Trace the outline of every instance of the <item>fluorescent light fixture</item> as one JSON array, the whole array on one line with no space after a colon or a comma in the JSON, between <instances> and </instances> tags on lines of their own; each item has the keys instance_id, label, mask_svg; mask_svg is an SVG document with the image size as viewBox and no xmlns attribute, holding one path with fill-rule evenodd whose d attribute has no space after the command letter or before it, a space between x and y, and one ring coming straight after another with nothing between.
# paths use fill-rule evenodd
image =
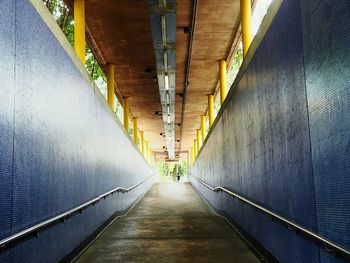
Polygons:
<instances>
[{"instance_id":1,"label":"fluorescent light fixture","mask_svg":"<svg viewBox=\"0 0 350 263\"><path fill-rule=\"evenodd\" d=\"M166 103L169 104L170 104L170 99L169 92L166 92Z\"/></svg>"},{"instance_id":2,"label":"fluorescent light fixture","mask_svg":"<svg viewBox=\"0 0 350 263\"><path fill-rule=\"evenodd\" d=\"M164 71L167 72L168 70L168 54L166 50L165 50L163 54L164 66Z\"/></svg>"},{"instance_id":3,"label":"fluorescent light fixture","mask_svg":"<svg viewBox=\"0 0 350 263\"><path fill-rule=\"evenodd\" d=\"M166 18L163 14L163 16L161 16L161 24L162 34L162 38L163 46L166 46L167 44L167 39L166 24Z\"/></svg>"},{"instance_id":4,"label":"fluorescent light fixture","mask_svg":"<svg viewBox=\"0 0 350 263\"><path fill-rule=\"evenodd\" d=\"M169 79L168 75L165 75L164 80L165 78L165 88L168 92L169 88Z\"/></svg>"},{"instance_id":5,"label":"fluorescent light fixture","mask_svg":"<svg viewBox=\"0 0 350 263\"><path fill-rule=\"evenodd\" d=\"M167 108L167 114L170 115L170 107L168 103Z\"/></svg>"},{"instance_id":6,"label":"fluorescent light fixture","mask_svg":"<svg viewBox=\"0 0 350 263\"><path fill-rule=\"evenodd\" d=\"M167 118L167 122L170 126L170 120L171 122L170 118L170 115L168 115Z\"/></svg>"}]
</instances>

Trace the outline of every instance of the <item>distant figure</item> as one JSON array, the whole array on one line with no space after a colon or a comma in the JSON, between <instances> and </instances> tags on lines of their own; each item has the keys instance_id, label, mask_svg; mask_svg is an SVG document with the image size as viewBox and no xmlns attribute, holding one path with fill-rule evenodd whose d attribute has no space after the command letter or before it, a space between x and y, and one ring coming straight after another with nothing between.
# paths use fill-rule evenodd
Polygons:
<instances>
[{"instance_id":1,"label":"distant figure","mask_svg":"<svg viewBox=\"0 0 350 263\"><path fill-rule=\"evenodd\" d=\"M178 172L177 175L177 181L180 181L180 176Z\"/></svg>"}]
</instances>

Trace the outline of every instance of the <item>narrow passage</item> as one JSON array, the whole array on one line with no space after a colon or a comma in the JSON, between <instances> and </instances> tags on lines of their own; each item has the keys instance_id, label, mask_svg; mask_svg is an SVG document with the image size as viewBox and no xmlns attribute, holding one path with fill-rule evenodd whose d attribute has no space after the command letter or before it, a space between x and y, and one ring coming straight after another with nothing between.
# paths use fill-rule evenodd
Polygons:
<instances>
[{"instance_id":1,"label":"narrow passage","mask_svg":"<svg viewBox=\"0 0 350 263\"><path fill-rule=\"evenodd\" d=\"M213 214L210 210L188 183L157 183L151 189L127 216L117 220L79 257L78 262L242 262L246 263L259 262L255 256L228 223L224 219Z\"/></svg>"}]
</instances>

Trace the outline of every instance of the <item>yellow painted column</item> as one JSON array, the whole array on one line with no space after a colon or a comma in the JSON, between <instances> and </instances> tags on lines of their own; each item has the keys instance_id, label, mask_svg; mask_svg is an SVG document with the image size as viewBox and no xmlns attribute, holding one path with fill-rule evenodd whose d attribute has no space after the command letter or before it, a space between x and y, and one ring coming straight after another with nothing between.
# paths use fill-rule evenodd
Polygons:
<instances>
[{"instance_id":1,"label":"yellow painted column","mask_svg":"<svg viewBox=\"0 0 350 263\"><path fill-rule=\"evenodd\" d=\"M85 0L74 0L74 44L75 50L79 58L84 65L85 63Z\"/></svg>"},{"instance_id":2,"label":"yellow painted column","mask_svg":"<svg viewBox=\"0 0 350 263\"><path fill-rule=\"evenodd\" d=\"M127 96L125 99L124 97L123 104L123 117L124 127L127 132L128 132L129 128L129 104Z\"/></svg>"},{"instance_id":3,"label":"yellow painted column","mask_svg":"<svg viewBox=\"0 0 350 263\"><path fill-rule=\"evenodd\" d=\"M201 117L201 129L202 141L202 145L205 139L206 133L205 121L205 117L203 114Z\"/></svg>"},{"instance_id":4,"label":"yellow painted column","mask_svg":"<svg viewBox=\"0 0 350 263\"><path fill-rule=\"evenodd\" d=\"M134 132L133 137L135 145L138 145L138 118L134 117L136 118L133 118L133 130Z\"/></svg>"},{"instance_id":5,"label":"yellow painted column","mask_svg":"<svg viewBox=\"0 0 350 263\"><path fill-rule=\"evenodd\" d=\"M226 81L226 61L224 60L220 60L219 63L220 81L220 101L222 105L225 99L227 94Z\"/></svg>"},{"instance_id":6,"label":"yellow painted column","mask_svg":"<svg viewBox=\"0 0 350 263\"><path fill-rule=\"evenodd\" d=\"M144 136L143 131L140 131L140 149L142 154L144 155Z\"/></svg>"},{"instance_id":7,"label":"yellow painted column","mask_svg":"<svg viewBox=\"0 0 350 263\"><path fill-rule=\"evenodd\" d=\"M209 127L211 128L213 124L214 120L214 95L208 95L208 109L209 123Z\"/></svg>"},{"instance_id":8,"label":"yellow painted column","mask_svg":"<svg viewBox=\"0 0 350 263\"><path fill-rule=\"evenodd\" d=\"M114 65L112 64L107 64L107 99L108 103L110 106L113 112L114 112L114 81L115 83L114 74Z\"/></svg>"},{"instance_id":9,"label":"yellow painted column","mask_svg":"<svg viewBox=\"0 0 350 263\"><path fill-rule=\"evenodd\" d=\"M150 164L152 165L152 151L150 148L148 153L149 155L148 159Z\"/></svg>"},{"instance_id":10,"label":"yellow painted column","mask_svg":"<svg viewBox=\"0 0 350 263\"><path fill-rule=\"evenodd\" d=\"M196 159L198 153L197 146L197 141L195 138L194 143L194 147L193 145L194 149L194 159Z\"/></svg>"},{"instance_id":11,"label":"yellow painted column","mask_svg":"<svg viewBox=\"0 0 350 263\"><path fill-rule=\"evenodd\" d=\"M148 149L149 151L148 145L148 141L145 141L145 152L144 156L147 161L148 161Z\"/></svg>"},{"instance_id":12,"label":"yellow painted column","mask_svg":"<svg viewBox=\"0 0 350 263\"><path fill-rule=\"evenodd\" d=\"M242 32L243 52L244 57L247 53L249 49L250 45L252 41L251 26L251 1L249 0L240 0L241 12L241 22Z\"/></svg>"},{"instance_id":13,"label":"yellow painted column","mask_svg":"<svg viewBox=\"0 0 350 263\"><path fill-rule=\"evenodd\" d=\"M200 131L200 129L198 129L196 130L197 140L197 155L199 153L201 146L202 142L201 144Z\"/></svg>"}]
</instances>

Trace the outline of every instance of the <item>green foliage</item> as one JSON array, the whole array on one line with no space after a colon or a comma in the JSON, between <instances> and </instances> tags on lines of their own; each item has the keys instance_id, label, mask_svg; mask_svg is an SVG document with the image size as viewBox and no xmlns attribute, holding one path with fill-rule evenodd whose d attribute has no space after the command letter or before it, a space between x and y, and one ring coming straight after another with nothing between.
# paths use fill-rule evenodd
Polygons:
<instances>
[{"instance_id":1,"label":"green foliage","mask_svg":"<svg viewBox=\"0 0 350 263\"><path fill-rule=\"evenodd\" d=\"M74 18L70 15L68 7L65 5L63 0L42 0L48 9L55 19L60 28L67 38L70 44L74 47ZM107 99L107 80L105 75L103 71L90 48L86 44L86 62L85 66L87 71L92 79L94 80L96 85L104 96ZM123 107L115 96L115 113L121 121L123 117ZM133 132L132 128L129 130L129 134L132 134ZM132 127L132 125L128 126Z\"/></svg>"},{"instance_id":2,"label":"green foliage","mask_svg":"<svg viewBox=\"0 0 350 263\"><path fill-rule=\"evenodd\" d=\"M69 13L68 7L64 4L63 0L43 0L44 4L46 5L48 9L55 19L57 23L62 30L65 35L73 47L74 44L74 25L73 27L74 22L73 18Z\"/></svg>"},{"instance_id":3,"label":"green foliage","mask_svg":"<svg viewBox=\"0 0 350 263\"><path fill-rule=\"evenodd\" d=\"M70 44L74 47L74 19L69 13L68 7L65 5L63 0L43 0L44 4L46 5L48 9L55 19L60 28L67 38ZM86 64L85 66L91 78L95 81L97 86L101 90L102 94L106 96L106 85L107 81L104 73L93 54L90 48L86 44Z\"/></svg>"},{"instance_id":4,"label":"green foliage","mask_svg":"<svg viewBox=\"0 0 350 263\"><path fill-rule=\"evenodd\" d=\"M237 50L233 59L232 64L230 67L230 68L227 73L226 80L227 88L230 89L239 71L241 65L243 61L243 51L241 45ZM216 97L214 99L214 118L216 117L221 107L221 105L219 93L218 93Z\"/></svg>"},{"instance_id":5,"label":"green foliage","mask_svg":"<svg viewBox=\"0 0 350 263\"><path fill-rule=\"evenodd\" d=\"M122 123L123 117L123 107L122 105L116 97L115 95L114 99L115 103L115 111L114 111L119 120L121 120Z\"/></svg>"},{"instance_id":6,"label":"green foliage","mask_svg":"<svg viewBox=\"0 0 350 263\"><path fill-rule=\"evenodd\" d=\"M107 80L104 74L104 73L98 63L90 48L86 45L86 68L89 74L93 80L97 80L101 78L104 83L107 83Z\"/></svg>"},{"instance_id":7,"label":"green foliage","mask_svg":"<svg viewBox=\"0 0 350 263\"><path fill-rule=\"evenodd\" d=\"M237 50L235 55L233 61L231 68L232 69L240 70L239 69L243 61L243 52L242 47L239 47Z\"/></svg>"},{"instance_id":8,"label":"green foliage","mask_svg":"<svg viewBox=\"0 0 350 263\"><path fill-rule=\"evenodd\" d=\"M188 172L188 161L186 160L181 160L177 162L169 162L161 161L157 162L157 167L158 175L161 177L173 176L174 175L175 177L178 171L178 173L181 177L182 176L186 175Z\"/></svg>"},{"instance_id":9,"label":"green foliage","mask_svg":"<svg viewBox=\"0 0 350 263\"><path fill-rule=\"evenodd\" d=\"M243 61L243 51L241 45L237 50L233 58L232 63L229 70L227 74L227 86L229 89L232 85L239 71L241 65Z\"/></svg>"}]
</instances>

